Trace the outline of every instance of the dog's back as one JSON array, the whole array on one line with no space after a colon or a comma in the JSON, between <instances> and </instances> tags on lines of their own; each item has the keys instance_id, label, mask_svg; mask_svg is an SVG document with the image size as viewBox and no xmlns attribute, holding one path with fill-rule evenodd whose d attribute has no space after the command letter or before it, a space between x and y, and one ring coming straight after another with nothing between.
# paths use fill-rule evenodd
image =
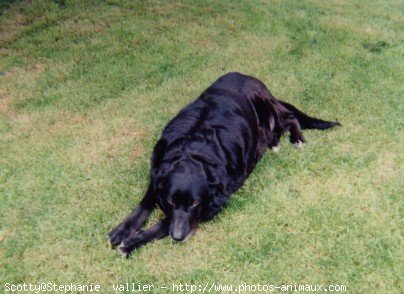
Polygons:
<instances>
[{"instance_id":1,"label":"dog's back","mask_svg":"<svg viewBox=\"0 0 404 294\"><path fill-rule=\"evenodd\" d=\"M179 159L188 156L202 158L209 163L216 173L219 168L223 167L229 179L228 187L226 194L230 194L242 184L257 162L261 154L257 151L259 143L266 146L266 142L259 131L258 118L251 102L234 86L239 83L242 88L243 75L231 73L224 76L214 83L201 94L198 99L188 105L183 109L171 120L163 131L161 139L166 143L165 157Z\"/></svg>"}]
</instances>

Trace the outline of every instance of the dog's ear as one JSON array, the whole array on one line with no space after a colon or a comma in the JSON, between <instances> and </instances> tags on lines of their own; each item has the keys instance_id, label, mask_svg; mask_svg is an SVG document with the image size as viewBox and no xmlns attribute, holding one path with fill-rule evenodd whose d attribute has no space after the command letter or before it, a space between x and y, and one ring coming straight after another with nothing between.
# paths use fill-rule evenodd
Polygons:
<instances>
[{"instance_id":1,"label":"dog's ear","mask_svg":"<svg viewBox=\"0 0 404 294\"><path fill-rule=\"evenodd\" d=\"M162 179L163 177L158 175L154 175L152 176L153 188L155 192L160 191L162 190L163 186Z\"/></svg>"},{"instance_id":2,"label":"dog's ear","mask_svg":"<svg viewBox=\"0 0 404 294\"><path fill-rule=\"evenodd\" d=\"M220 169L212 168L206 168L205 171L207 175L208 178L208 182L210 197L216 197L218 194L223 195L228 195L226 194L230 191L227 191L228 178L224 171Z\"/></svg>"},{"instance_id":3,"label":"dog's ear","mask_svg":"<svg viewBox=\"0 0 404 294\"><path fill-rule=\"evenodd\" d=\"M209 193L212 197L211 198L218 196L216 195L221 195L225 194L225 185L223 183L217 182L215 183L209 183Z\"/></svg>"},{"instance_id":4,"label":"dog's ear","mask_svg":"<svg viewBox=\"0 0 404 294\"><path fill-rule=\"evenodd\" d=\"M161 163L166 151L167 144L166 140L162 139L159 139L154 148L151 159L151 167L152 171L157 169L160 167Z\"/></svg>"}]
</instances>

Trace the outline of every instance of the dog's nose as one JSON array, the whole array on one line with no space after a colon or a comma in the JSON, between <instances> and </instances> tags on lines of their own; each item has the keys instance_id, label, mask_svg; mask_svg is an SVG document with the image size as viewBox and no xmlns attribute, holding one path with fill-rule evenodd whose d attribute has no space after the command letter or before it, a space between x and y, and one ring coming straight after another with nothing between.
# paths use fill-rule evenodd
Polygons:
<instances>
[{"instance_id":1,"label":"dog's nose","mask_svg":"<svg viewBox=\"0 0 404 294\"><path fill-rule=\"evenodd\" d=\"M183 236L180 234L171 233L170 235L173 240L179 242L183 240L184 240L184 236Z\"/></svg>"}]
</instances>

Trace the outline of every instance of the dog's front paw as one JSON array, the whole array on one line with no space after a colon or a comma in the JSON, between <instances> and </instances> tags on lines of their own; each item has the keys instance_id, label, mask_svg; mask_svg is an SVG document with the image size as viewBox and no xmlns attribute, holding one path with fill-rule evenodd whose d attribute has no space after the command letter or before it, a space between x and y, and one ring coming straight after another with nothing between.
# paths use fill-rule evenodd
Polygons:
<instances>
[{"instance_id":1,"label":"dog's front paw","mask_svg":"<svg viewBox=\"0 0 404 294\"><path fill-rule=\"evenodd\" d=\"M122 241L120 245L118 246L117 250L120 255L126 258L130 257L129 256L132 252L134 250L141 247L143 245L142 243L142 239L137 236L133 236L133 237L126 238L126 239Z\"/></svg>"},{"instance_id":2,"label":"dog's front paw","mask_svg":"<svg viewBox=\"0 0 404 294\"><path fill-rule=\"evenodd\" d=\"M122 224L120 224L108 233L109 239L110 237L110 243L114 246L120 245L122 241L128 237L130 233L130 229L124 228L126 227Z\"/></svg>"}]
</instances>

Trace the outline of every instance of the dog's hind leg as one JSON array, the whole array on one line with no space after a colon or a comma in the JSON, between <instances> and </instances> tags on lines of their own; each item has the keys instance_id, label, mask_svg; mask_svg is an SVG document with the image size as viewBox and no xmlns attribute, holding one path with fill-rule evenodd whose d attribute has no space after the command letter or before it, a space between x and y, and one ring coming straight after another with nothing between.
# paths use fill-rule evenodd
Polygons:
<instances>
[{"instance_id":1,"label":"dog's hind leg","mask_svg":"<svg viewBox=\"0 0 404 294\"><path fill-rule=\"evenodd\" d=\"M155 200L153 190L153 186L151 182L145 195L138 206L134 209L128 217L116 227L108 233L111 243L114 247L118 245L131 234L139 230L155 207Z\"/></svg>"},{"instance_id":2,"label":"dog's hind leg","mask_svg":"<svg viewBox=\"0 0 404 294\"><path fill-rule=\"evenodd\" d=\"M279 152L281 146L280 142L281 134L280 132L267 132L267 136L269 140L268 145L268 146L274 153Z\"/></svg>"},{"instance_id":3,"label":"dog's hind leg","mask_svg":"<svg viewBox=\"0 0 404 294\"><path fill-rule=\"evenodd\" d=\"M296 148L300 148L304 146L305 140L302 133L301 127L299 121L295 118L294 118L290 121L289 125L290 135L290 141Z\"/></svg>"},{"instance_id":4,"label":"dog's hind leg","mask_svg":"<svg viewBox=\"0 0 404 294\"><path fill-rule=\"evenodd\" d=\"M124 239L118 247L118 251L123 257L128 257L131 252L136 249L156 239L160 239L168 235L169 229L169 223L168 219L164 219L153 226L149 229L131 234L128 238Z\"/></svg>"}]
</instances>

